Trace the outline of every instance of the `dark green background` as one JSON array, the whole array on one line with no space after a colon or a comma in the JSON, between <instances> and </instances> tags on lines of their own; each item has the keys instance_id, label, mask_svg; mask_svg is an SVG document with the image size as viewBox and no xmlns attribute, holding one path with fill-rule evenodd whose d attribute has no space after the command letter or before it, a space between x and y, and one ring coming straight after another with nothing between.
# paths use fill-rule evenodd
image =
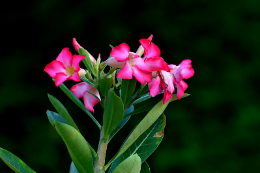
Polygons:
<instances>
[{"instance_id":1,"label":"dark green background","mask_svg":"<svg viewBox=\"0 0 260 173\"><path fill-rule=\"evenodd\" d=\"M73 37L95 57L100 53L103 61L109 56L110 50L109 44L116 45L125 42L129 44L132 51L136 51L139 45L139 39L154 35L153 42L159 46L162 52L161 56L170 64L178 64L184 59L191 59L195 74L191 79L186 80L189 86L187 92L192 95L187 98L170 104L165 112L167 119L164 139L158 149L148 160L153 173L239 173L245 172L256 173L260 172L260 128L259 85L257 86L260 75L260 0L227 0L211 1L207 0L139 1L104 0L80 1L57 0L31 1L6 1L1 10L1 43L0 118L0 147L10 151L18 156L38 173L48 172L63 173L69 170L70 159L65 146L53 127L49 123L45 113L47 109L54 110L47 97L47 93L54 95L66 106L86 138L95 149L99 136L97 128L85 114L75 106L61 90L55 86L48 74L42 71L46 64L54 60L64 47L68 47L75 54L72 44ZM113 156L135 124L141 117L133 117L127 126L113 139L108 147L108 160ZM12 172L4 163L0 161L0 173ZM96 106L94 116L102 122L100 107ZM66 85L71 86L75 82L67 80Z\"/></svg>"}]
</instances>

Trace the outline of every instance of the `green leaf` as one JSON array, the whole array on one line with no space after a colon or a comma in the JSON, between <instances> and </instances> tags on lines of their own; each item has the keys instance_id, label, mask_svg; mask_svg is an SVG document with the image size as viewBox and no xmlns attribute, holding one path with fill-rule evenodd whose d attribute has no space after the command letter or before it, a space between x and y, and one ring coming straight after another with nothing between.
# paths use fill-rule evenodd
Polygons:
<instances>
[{"instance_id":1,"label":"green leaf","mask_svg":"<svg viewBox=\"0 0 260 173\"><path fill-rule=\"evenodd\" d=\"M113 83L113 79L111 78L103 78L101 79L100 80L100 90L101 94L105 97L106 96L108 91L111 87Z\"/></svg>"},{"instance_id":2,"label":"green leaf","mask_svg":"<svg viewBox=\"0 0 260 173\"><path fill-rule=\"evenodd\" d=\"M28 166L21 160L16 156L10 152L2 148L0 148L0 157L4 162L5 164L11 168L14 172L19 173L35 173L35 171L33 170Z\"/></svg>"},{"instance_id":3,"label":"green leaf","mask_svg":"<svg viewBox=\"0 0 260 173\"><path fill-rule=\"evenodd\" d=\"M134 155L132 155L126 159L119 165L117 166L113 172L114 173L140 173L141 169L141 161L140 157L136 154Z\"/></svg>"},{"instance_id":4,"label":"green leaf","mask_svg":"<svg viewBox=\"0 0 260 173\"><path fill-rule=\"evenodd\" d=\"M79 173L73 161L72 162L70 166L70 170L69 173ZM142 165L142 167L143 167L143 166Z\"/></svg>"},{"instance_id":5,"label":"green leaf","mask_svg":"<svg viewBox=\"0 0 260 173\"><path fill-rule=\"evenodd\" d=\"M65 124L68 124L63 118L62 116L55 112L54 112L47 110L47 111L46 113L51 124L51 125L55 127L55 123L58 122ZM96 159L97 155L95 151L90 145L91 144L88 144L90 148L93 155L93 157L95 157Z\"/></svg>"},{"instance_id":6,"label":"green leaf","mask_svg":"<svg viewBox=\"0 0 260 173\"><path fill-rule=\"evenodd\" d=\"M79 173L94 173L93 165L93 161L90 148L87 141L85 139L76 129L69 125L57 122L55 122L55 127L65 143L69 153Z\"/></svg>"},{"instance_id":7,"label":"green leaf","mask_svg":"<svg viewBox=\"0 0 260 173\"><path fill-rule=\"evenodd\" d=\"M142 102L143 103L135 104L135 110L132 112L124 116L125 117L131 116L137 114L151 110L161 99L160 95L159 97L153 98L151 98L147 100Z\"/></svg>"},{"instance_id":8,"label":"green leaf","mask_svg":"<svg viewBox=\"0 0 260 173\"><path fill-rule=\"evenodd\" d=\"M141 159L142 163L152 154L162 141L164 134L164 130L166 123L166 119L164 115L161 115L159 119L148 129L126 150L123 154L114 161L110 168L109 172L111 172L126 158L127 158L132 155L137 154Z\"/></svg>"},{"instance_id":9,"label":"green leaf","mask_svg":"<svg viewBox=\"0 0 260 173\"><path fill-rule=\"evenodd\" d=\"M130 118L130 116L129 116L125 118L124 118L117 127L109 136L109 141L113 138L116 133L127 123ZM124 115L130 114L130 113L134 111L134 107L132 104L132 106L125 110L124 111Z\"/></svg>"},{"instance_id":10,"label":"green leaf","mask_svg":"<svg viewBox=\"0 0 260 173\"><path fill-rule=\"evenodd\" d=\"M105 166L104 170L106 170L112 162L116 159L128 149L143 133L158 119L163 112L167 106L171 101L177 100L177 98L176 94L174 94L171 99L164 104L163 105L163 100L162 100L153 107L143 119L135 128L129 136L122 146L119 151L114 158L110 160L108 164L106 165ZM186 93L185 95L187 95Z\"/></svg>"},{"instance_id":11,"label":"green leaf","mask_svg":"<svg viewBox=\"0 0 260 173\"><path fill-rule=\"evenodd\" d=\"M86 113L94 122L98 127L101 131L101 125L99 123L90 112L91 111L88 111L84 105L70 90L63 84L59 85L59 87L72 101Z\"/></svg>"},{"instance_id":12,"label":"green leaf","mask_svg":"<svg viewBox=\"0 0 260 173\"><path fill-rule=\"evenodd\" d=\"M111 133L115 130L122 120L123 118L124 112L124 108L122 100L111 90L109 90L105 102L104 113L103 117L104 135L104 139L106 140Z\"/></svg>"},{"instance_id":13,"label":"green leaf","mask_svg":"<svg viewBox=\"0 0 260 173\"><path fill-rule=\"evenodd\" d=\"M49 94L48 93L49 100L50 100L52 104L60 115L62 116L67 123L79 131L79 130L72 118L69 114L65 107L63 105L58 99L53 96Z\"/></svg>"},{"instance_id":14,"label":"green leaf","mask_svg":"<svg viewBox=\"0 0 260 173\"><path fill-rule=\"evenodd\" d=\"M150 173L150 168L147 162L146 161L142 163L141 172L139 173Z\"/></svg>"},{"instance_id":15,"label":"green leaf","mask_svg":"<svg viewBox=\"0 0 260 173\"><path fill-rule=\"evenodd\" d=\"M134 79L122 79L121 90L121 98L123 102L124 106L125 105L129 102L133 95L135 90L136 84L136 79L132 78Z\"/></svg>"},{"instance_id":16,"label":"green leaf","mask_svg":"<svg viewBox=\"0 0 260 173\"><path fill-rule=\"evenodd\" d=\"M46 113L49 120L52 126L55 126L55 121L62 122L60 123L68 124L64 118L59 114L58 113L47 110L47 112Z\"/></svg>"},{"instance_id":17,"label":"green leaf","mask_svg":"<svg viewBox=\"0 0 260 173\"><path fill-rule=\"evenodd\" d=\"M92 62L91 61L88 53L85 49L81 48L80 47L78 51L80 55L86 55L86 56L83 60L83 62L88 70L93 74L95 74Z\"/></svg>"},{"instance_id":18,"label":"green leaf","mask_svg":"<svg viewBox=\"0 0 260 173\"><path fill-rule=\"evenodd\" d=\"M147 94L145 94L138 99L133 102L133 104L137 104L146 100L152 97L150 95L148 92Z\"/></svg>"},{"instance_id":19,"label":"green leaf","mask_svg":"<svg viewBox=\"0 0 260 173\"><path fill-rule=\"evenodd\" d=\"M96 88L98 88L98 86L94 83L83 77L80 77L81 80L92 86Z\"/></svg>"}]
</instances>

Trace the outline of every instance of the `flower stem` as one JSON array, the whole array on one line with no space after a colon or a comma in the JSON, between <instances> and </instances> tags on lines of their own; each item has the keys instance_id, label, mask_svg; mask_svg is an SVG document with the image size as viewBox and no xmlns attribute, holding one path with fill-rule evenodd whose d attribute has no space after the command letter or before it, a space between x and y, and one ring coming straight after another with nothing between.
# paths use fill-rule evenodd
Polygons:
<instances>
[{"instance_id":1,"label":"flower stem","mask_svg":"<svg viewBox=\"0 0 260 173\"><path fill-rule=\"evenodd\" d=\"M100 135L100 139L97 153L98 155L98 157L97 157L95 162L94 173L105 173L105 171L103 170L105 163L106 152L108 143L108 139L105 141L103 137L104 137L104 131L103 127L102 127Z\"/></svg>"}]
</instances>

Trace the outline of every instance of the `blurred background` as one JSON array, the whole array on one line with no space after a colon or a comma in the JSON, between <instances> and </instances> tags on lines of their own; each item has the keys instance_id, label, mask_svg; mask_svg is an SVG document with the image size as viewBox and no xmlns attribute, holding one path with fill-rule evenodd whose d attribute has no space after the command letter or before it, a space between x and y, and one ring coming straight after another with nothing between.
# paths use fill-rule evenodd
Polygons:
<instances>
[{"instance_id":1,"label":"blurred background","mask_svg":"<svg viewBox=\"0 0 260 173\"><path fill-rule=\"evenodd\" d=\"M132 51L136 51L139 46L139 39L154 35L153 41L161 50L161 56L170 64L178 64L184 59L191 59L195 74L192 78L186 80L189 86L186 91L190 96L182 100L171 103L165 111L167 119L164 138L158 149L147 159L153 173L240 173L245 172L260 173L260 106L258 98L259 94L260 38L260 1L254 0L221 0L217 1L197 0L156 1L146 0L139 1L103 0L90 1L54 0L29 0L27 1L6 1L1 10L1 43L0 118L0 147L5 149L15 154L38 173L51 172L59 173L68 172L71 160L63 142L55 130L49 123L46 114L47 109L55 111L47 98L47 93L54 95L64 104L78 125L86 139L93 147L97 148L99 136L98 129L87 115L78 108L60 89L56 87L48 74L43 71L44 67L58 56L63 47L69 47L72 53L76 54L72 44L73 37L96 58L100 52L102 60L106 60L111 50L109 44L116 46L124 41L129 45ZM107 161L112 158L130 131L142 117L134 116L123 130L115 136L108 148ZM12 172L1 160L0 165L0 173ZM102 112L99 112L100 107L96 106L94 116L102 122ZM72 86L74 81L66 81L66 86Z\"/></svg>"}]
</instances>

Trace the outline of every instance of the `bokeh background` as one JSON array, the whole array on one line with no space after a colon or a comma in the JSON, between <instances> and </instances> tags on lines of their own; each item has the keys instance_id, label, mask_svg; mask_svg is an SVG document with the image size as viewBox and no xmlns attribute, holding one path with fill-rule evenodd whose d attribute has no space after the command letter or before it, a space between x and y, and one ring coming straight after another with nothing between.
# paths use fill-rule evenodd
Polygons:
<instances>
[{"instance_id":1,"label":"bokeh background","mask_svg":"<svg viewBox=\"0 0 260 173\"><path fill-rule=\"evenodd\" d=\"M167 123L165 131L165 136L159 147L148 160L152 172L159 173L240 173L245 172L256 173L260 172L260 107L259 100L260 32L260 0L221 0L217 1L197 0L154 1L148 0L137 1L105 0L86 1L58 0L29 0L27 1L6 1L1 6L1 57L0 68L1 72L0 83L0 147L8 150L15 154L36 171L40 173L52 172L59 173L68 172L71 160L64 144L55 130L49 123L45 113L47 109L55 111L47 98L47 93L54 95L64 104L78 125L87 140L96 148L99 136L97 127L91 122L90 118L75 106L71 100L56 87L49 76L43 70L46 64L54 60L64 47L68 47L75 54L72 44L73 37L96 58L100 52L102 60L106 60L111 50L108 45L117 45L123 42L129 43L131 51L136 51L139 45L139 39L154 35L153 42L161 48L161 55L170 64L178 64L184 59L191 59L195 74L191 79L186 80L189 86L187 92L192 95L187 98L170 104L166 111ZM108 147L107 161L113 156L123 141L125 137L141 117L135 116L129 123L114 139ZM0 161L0 173L12 172L4 163ZM103 121L97 105L95 115L98 120ZM75 82L67 81L66 85L71 86Z\"/></svg>"}]
</instances>

